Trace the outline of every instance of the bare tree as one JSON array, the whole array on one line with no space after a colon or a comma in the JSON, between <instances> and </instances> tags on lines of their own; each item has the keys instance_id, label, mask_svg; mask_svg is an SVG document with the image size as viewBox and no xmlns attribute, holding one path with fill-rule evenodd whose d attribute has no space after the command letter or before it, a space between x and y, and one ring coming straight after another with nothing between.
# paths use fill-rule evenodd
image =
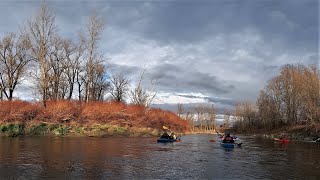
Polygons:
<instances>
[{"instance_id":1,"label":"bare tree","mask_svg":"<svg viewBox=\"0 0 320 180\"><path fill-rule=\"evenodd\" d=\"M224 127L229 128L230 126L230 118L231 114L229 110L225 109L224 112Z\"/></svg>"},{"instance_id":2,"label":"bare tree","mask_svg":"<svg viewBox=\"0 0 320 180\"><path fill-rule=\"evenodd\" d=\"M243 103L239 103L236 105L235 114L234 112L235 117L235 121L234 126L235 127L238 129L246 131L249 129L254 127L258 121L257 114L257 108L249 101L247 101ZM227 114L229 114L228 112Z\"/></svg>"},{"instance_id":3,"label":"bare tree","mask_svg":"<svg viewBox=\"0 0 320 180\"><path fill-rule=\"evenodd\" d=\"M42 101L45 108L46 106L46 102L48 97L49 81L50 62L49 59L49 50L55 35L56 26L55 25L55 16L48 7L46 3L43 2L37 14L34 19L30 20L28 23L28 28L30 35L30 39L32 43L32 53L34 57L37 61L39 66L39 75L37 78L39 82L38 86L40 93L42 96Z\"/></svg>"},{"instance_id":4,"label":"bare tree","mask_svg":"<svg viewBox=\"0 0 320 180\"><path fill-rule=\"evenodd\" d=\"M214 130L215 129L216 115L216 109L213 104L209 105L208 106L207 112L208 114L208 126L210 130Z\"/></svg>"},{"instance_id":5,"label":"bare tree","mask_svg":"<svg viewBox=\"0 0 320 180\"><path fill-rule=\"evenodd\" d=\"M64 78L66 77L62 77L63 74L66 68L65 65L65 59L63 52L63 39L57 36L56 35L53 39L52 44L50 47L48 57L49 55L49 67L50 65L48 76L49 83L48 92L48 98L52 99L53 100L63 99L64 98L65 90L65 83Z\"/></svg>"},{"instance_id":6,"label":"bare tree","mask_svg":"<svg viewBox=\"0 0 320 180\"><path fill-rule=\"evenodd\" d=\"M215 126L216 112L216 110L213 104L200 104L195 107L194 108L195 113L197 117L198 125L200 130L213 130Z\"/></svg>"},{"instance_id":7,"label":"bare tree","mask_svg":"<svg viewBox=\"0 0 320 180\"><path fill-rule=\"evenodd\" d=\"M64 40L63 45L64 54L66 59L65 62L65 73L67 81L68 91L67 99L70 100L72 97L74 91L74 87L76 82L78 83L78 90L80 91L79 96L79 100L81 100L81 92L83 80L82 82L80 76L82 69L81 65L81 61L80 59L85 49L85 45L86 41L83 35L79 33L79 40L78 45L73 44L72 42L68 40Z\"/></svg>"},{"instance_id":8,"label":"bare tree","mask_svg":"<svg viewBox=\"0 0 320 180\"><path fill-rule=\"evenodd\" d=\"M185 118L189 123L191 125L191 129L193 132L195 124L194 122L195 120L195 116L194 112L191 112L189 111L185 113Z\"/></svg>"},{"instance_id":9,"label":"bare tree","mask_svg":"<svg viewBox=\"0 0 320 180\"><path fill-rule=\"evenodd\" d=\"M142 87L142 81L144 76L145 70L146 69L144 69L140 77L139 81L137 85L134 89L130 91L130 95L131 101L132 103L138 105L142 105L146 107L148 107L155 97L157 93L154 90L154 83L155 82L151 81L152 88L151 90L147 90Z\"/></svg>"},{"instance_id":10,"label":"bare tree","mask_svg":"<svg viewBox=\"0 0 320 180\"><path fill-rule=\"evenodd\" d=\"M181 119L183 116L184 112L184 108L182 103L178 103L177 106L177 114Z\"/></svg>"},{"instance_id":11,"label":"bare tree","mask_svg":"<svg viewBox=\"0 0 320 180\"><path fill-rule=\"evenodd\" d=\"M106 73L106 68L103 64L98 62L99 63L95 64L93 70L94 70L93 75L94 75L92 81L93 79L91 90L90 99L96 101L103 101L105 93L109 90L110 84L110 83L106 81L107 76L105 75Z\"/></svg>"},{"instance_id":12,"label":"bare tree","mask_svg":"<svg viewBox=\"0 0 320 180\"><path fill-rule=\"evenodd\" d=\"M300 86L302 94L302 96L301 103L304 115L306 119L310 125L313 125L320 122L320 71L317 65L312 65L304 68L301 75L301 82Z\"/></svg>"},{"instance_id":13,"label":"bare tree","mask_svg":"<svg viewBox=\"0 0 320 180\"><path fill-rule=\"evenodd\" d=\"M17 37L15 33L10 33L4 37L0 43L0 99L3 99L3 93L7 99L11 101L12 100L14 91L16 87L20 82L26 71L27 64L31 61L31 57L28 54L31 47L30 41L28 39L27 35L23 34Z\"/></svg>"},{"instance_id":14,"label":"bare tree","mask_svg":"<svg viewBox=\"0 0 320 180\"><path fill-rule=\"evenodd\" d=\"M114 74L111 78L111 87L110 92L114 99L119 102L123 101L126 94L127 94L129 86L129 80L122 74Z\"/></svg>"},{"instance_id":15,"label":"bare tree","mask_svg":"<svg viewBox=\"0 0 320 180\"><path fill-rule=\"evenodd\" d=\"M201 105L196 105L198 106L194 107L195 114L196 112L197 119L197 123L199 127L200 131L201 130L204 128L205 124L205 110L206 112L205 106L204 106L200 104Z\"/></svg>"},{"instance_id":16,"label":"bare tree","mask_svg":"<svg viewBox=\"0 0 320 180\"><path fill-rule=\"evenodd\" d=\"M85 100L86 102L94 100L98 100L97 99L96 95L102 93L102 89L106 84L105 82L101 82L105 80L103 72L107 71L106 70L104 66L104 58L100 55L98 54L97 50L98 46L98 42L100 39L102 32L104 28L104 21L103 19L99 17L94 13L90 18L87 27L88 37L86 49L87 49L87 54L85 68L85 83L84 81L85 87ZM96 83L101 83L99 84L94 84ZM94 91L99 91L98 93Z\"/></svg>"}]
</instances>

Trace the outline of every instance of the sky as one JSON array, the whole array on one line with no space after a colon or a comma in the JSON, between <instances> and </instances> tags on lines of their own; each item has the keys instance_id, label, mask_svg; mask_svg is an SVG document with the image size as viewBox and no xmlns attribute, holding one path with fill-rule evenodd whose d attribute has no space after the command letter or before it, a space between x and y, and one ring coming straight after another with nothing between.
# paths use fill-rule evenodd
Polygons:
<instances>
[{"instance_id":1,"label":"sky","mask_svg":"<svg viewBox=\"0 0 320 180\"><path fill-rule=\"evenodd\" d=\"M280 67L286 64L302 63L303 64L319 64L319 0L313 0L190 0L131 0L106 1L82 0L48 0L49 7L56 13L56 23L60 35L66 38L74 39L76 33L85 27L88 18L94 11L105 19L106 25L99 46L99 50L108 60L108 69L110 74L121 72L129 78L132 84L136 83L144 68L146 69L143 84L145 88L152 88L151 81L155 82L154 86L157 96L153 103L163 108L175 108L175 103L182 103L192 105L198 103L211 103L220 108L230 108L236 102L247 100L254 102L262 88L266 85L267 81L278 74ZM26 20L34 15L40 5L39 1L23 0L18 1L0 0L0 37L7 33L22 30ZM32 91L27 81L20 85L17 95L25 98L32 97Z\"/></svg>"}]
</instances>

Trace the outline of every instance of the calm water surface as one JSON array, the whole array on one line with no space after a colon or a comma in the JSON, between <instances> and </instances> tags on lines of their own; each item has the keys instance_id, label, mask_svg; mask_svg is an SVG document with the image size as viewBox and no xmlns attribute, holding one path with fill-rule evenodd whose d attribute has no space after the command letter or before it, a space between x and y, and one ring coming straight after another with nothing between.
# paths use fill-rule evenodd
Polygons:
<instances>
[{"instance_id":1,"label":"calm water surface","mask_svg":"<svg viewBox=\"0 0 320 180\"><path fill-rule=\"evenodd\" d=\"M182 142L168 144L156 143L154 138L100 138L78 137L24 137L14 138L0 137L0 179L41 179L45 178L62 179L259 179L320 179L320 144L306 143L291 143L287 145L278 144L270 140L265 140L251 137L240 137L243 141L243 147L237 147L230 151L222 148L217 142L209 142L210 139L217 139L216 135L189 135L182 137Z\"/></svg>"}]
</instances>

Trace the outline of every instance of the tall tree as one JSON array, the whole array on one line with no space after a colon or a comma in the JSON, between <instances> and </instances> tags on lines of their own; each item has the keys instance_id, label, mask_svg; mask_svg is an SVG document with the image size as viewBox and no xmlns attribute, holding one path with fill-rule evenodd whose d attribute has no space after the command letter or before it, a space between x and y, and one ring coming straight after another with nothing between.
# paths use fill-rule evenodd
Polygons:
<instances>
[{"instance_id":1,"label":"tall tree","mask_svg":"<svg viewBox=\"0 0 320 180\"><path fill-rule=\"evenodd\" d=\"M184 108L182 103L178 103L177 106L177 114L181 119L183 116L184 112Z\"/></svg>"},{"instance_id":2,"label":"tall tree","mask_svg":"<svg viewBox=\"0 0 320 180\"><path fill-rule=\"evenodd\" d=\"M216 115L216 109L214 105L212 104L210 105L208 105L208 111L207 109L208 117L209 123L208 121L209 130L213 130L215 129Z\"/></svg>"},{"instance_id":3,"label":"tall tree","mask_svg":"<svg viewBox=\"0 0 320 180\"><path fill-rule=\"evenodd\" d=\"M26 34L18 35L11 33L3 37L3 38L0 42L0 99L3 99L3 95L10 101L12 100L14 91L16 87L20 82L26 71L27 64L31 61L31 57L28 54L30 50L31 46L30 42Z\"/></svg>"},{"instance_id":4,"label":"tall tree","mask_svg":"<svg viewBox=\"0 0 320 180\"><path fill-rule=\"evenodd\" d=\"M37 61L39 66L39 75L37 75L38 85L39 90L42 97L43 106L46 107L46 103L48 98L49 82L50 61L49 60L49 50L53 42L55 35L56 28L55 23L55 16L53 12L47 6L46 2L42 2L41 6L36 15L33 19L28 22L28 28L30 35L30 40L32 44L32 53L34 57Z\"/></svg>"},{"instance_id":5,"label":"tall tree","mask_svg":"<svg viewBox=\"0 0 320 180\"><path fill-rule=\"evenodd\" d=\"M80 91L79 96L79 100L81 100L81 96L82 82L83 82L81 77L80 79L80 75L82 71L81 57L84 53L86 40L82 34L79 34L78 39L78 44L74 44L69 40L64 40L63 45L63 49L66 60L65 61L65 73L67 81L68 91L67 99L70 100L72 97L74 93L74 87L76 82L79 83L78 86L78 90Z\"/></svg>"},{"instance_id":6,"label":"tall tree","mask_svg":"<svg viewBox=\"0 0 320 180\"><path fill-rule=\"evenodd\" d=\"M66 59L63 53L63 41L64 41L61 37L57 36L55 36L52 42L52 46L50 46L48 57L50 69L48 75L49 84L48 91L48 98L52 99L53 100L63 99L64 98L65 90L65 80L64 82L65 77L62 77L64 72L66 68L65 65L65 61Z\"/></svg>"},{"instance_id":7,"label":"tall tree","mask_svg":"<svg viewBox=\"0 0 320 180\"><path fill-rule=\"evenodd\" d=\"M101 93L106 90L105 73L106 69L104 63L104 57L98 53L98 43L101 37L104 27L104 21L100 16L99 18L95 12L90 18L87 27L87 36L88 36L86 49L87 51L86 57L85 72L85 99L86 102L90 101L97 100L102 97ZM96 96L99 95L99 97Z\"/></svg>"},{"instance_id":8,"label":"tall tree","mask_svg":"<svg viewBox=\"0 0 320 180\"><path fill-rule=\"evenodd\" d=\"M229 110L225 109L224 112L224 127L229 128L230 126L230 118L231 114Z\"/></svg>"}]
</instances>

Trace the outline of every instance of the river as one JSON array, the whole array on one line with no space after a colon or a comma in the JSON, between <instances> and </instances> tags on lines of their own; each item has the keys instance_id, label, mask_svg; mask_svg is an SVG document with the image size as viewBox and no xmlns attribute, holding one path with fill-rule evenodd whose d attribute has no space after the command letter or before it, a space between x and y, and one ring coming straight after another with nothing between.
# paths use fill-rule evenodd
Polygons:
<instances>
[{"instance_id":1,"label":"river","mask_svg":"<svg viewBox=\"0 0 320 180\"><path fill-rule=\"evenodd\" d=\"M132 138L116 137L104 138L82 137L48 137L44 136L34 137L20 137L14 138L0 137L0 179L41 179L45 178L62 179L259 179L320 179L320 144L310 143L301 143L279 144L269 140L250 137L240 137L244 143L242 147L236 147L232 150L223 149L218 142L208 142L212 139L218 140L217 135L188 135L182 137L182 142L164 144L155 142L155 138Z\"/></svg>"}]
</instances>

